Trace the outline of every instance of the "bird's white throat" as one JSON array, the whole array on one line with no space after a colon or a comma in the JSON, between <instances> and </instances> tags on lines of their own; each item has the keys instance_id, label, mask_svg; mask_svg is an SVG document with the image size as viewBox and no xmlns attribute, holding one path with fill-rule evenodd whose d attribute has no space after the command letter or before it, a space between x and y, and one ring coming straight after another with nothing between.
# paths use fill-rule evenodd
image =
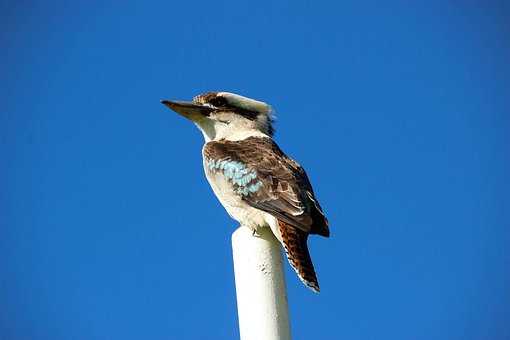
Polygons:
<instances>
[{"instance_id":1,"label":"bird's white throat","mask_svg":"<svg viewBox=\"0 0 510 340\"><path fill-rule=\"evenodd\" d=\"M225 123L208 119L205 119L195 123L203 134L206 143L213 140L227 140L234 141L243 140L249 137L269 137L267 134L261 131L254 126L246 125L245 122L237 122Z\"/></svg>"}]
</instances>

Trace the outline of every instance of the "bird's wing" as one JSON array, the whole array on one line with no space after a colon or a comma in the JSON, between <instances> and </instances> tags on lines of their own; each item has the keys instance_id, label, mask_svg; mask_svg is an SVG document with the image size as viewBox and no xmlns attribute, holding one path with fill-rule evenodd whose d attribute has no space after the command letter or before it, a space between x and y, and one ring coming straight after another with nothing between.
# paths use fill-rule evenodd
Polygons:
<instances>
[{"instance_id":1,"label":"bird's wing","mask_svg":"<svg viewBox=\"0 0 510 340\"><path fill-rule=\"evenodd\" d=\"M270 214L289 225L308 233L318 234L329 237L328 223L318 202L315 198L312 187L306 174L302 167L284 154L271 138L250 137L243 140L237 141L220 140L207 143L204 148L204 154L208 171L222 173L228 181L232 184L234 192L240 196L247 204Z\"/></svg>"}]
</instances>

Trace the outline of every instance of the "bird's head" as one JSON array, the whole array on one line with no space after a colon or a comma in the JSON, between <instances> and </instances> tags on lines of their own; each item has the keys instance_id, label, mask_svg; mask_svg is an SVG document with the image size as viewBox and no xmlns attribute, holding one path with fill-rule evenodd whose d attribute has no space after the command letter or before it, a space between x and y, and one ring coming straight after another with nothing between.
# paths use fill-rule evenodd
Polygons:
<instances>
[{"instance_id":1,"label":"bird's head","mask_svg":"<svg viewBox=\"0 0 510 340\"><path fill-rule=\"evenodd\" d=\"M274 130L272 126L273 121L272 110L271 106L263 102L248 98L237 94L226 92L207 92L193 98L192 102L163 100L162 103L174 111L191 120L200 128L203 133L206 140L218 140L223 138L233 140L246 138L251 135L261 135L272 136Z\"/></svg>"}]
</instances>

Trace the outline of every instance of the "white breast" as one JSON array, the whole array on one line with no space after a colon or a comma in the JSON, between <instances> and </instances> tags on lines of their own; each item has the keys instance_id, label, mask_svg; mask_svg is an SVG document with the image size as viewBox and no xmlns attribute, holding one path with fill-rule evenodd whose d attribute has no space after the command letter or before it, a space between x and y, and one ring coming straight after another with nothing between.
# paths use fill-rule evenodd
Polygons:
<instances>
[{"instance_id":1,"label":"white breast","mask_svg":"<svg viewBox=\"0 0 510 340\"><path fill-rule=\"evenodd\" d=\"M282 238L278 226L278 222L276 218L268 213L252 207L242 200L240 196L234 192L232 184L226 179L222 173L215 173L206 166L205 158L203 158L204 171L207 179L214 193L229 215L236 220L242 225L247 227L255 231L261 227L270 227L273 233L280 242L282 242Z\"/></svg>"},{"instance_id":2,"label":"white breast","mask_svg":"<svg viewBox=\"0 0 510 340\"><path fill-rule=\"evenodd\" d=\"M253 208L246 203L233 191L231 182L230 184L221 173L214 173L208 170L204 163L204 170L208 181L215 194L230 216L236 220L241 224L254 229L258 227L267 226L267 223L265 217L266 213L257 209Z\"/></svg>"}]
</instances>

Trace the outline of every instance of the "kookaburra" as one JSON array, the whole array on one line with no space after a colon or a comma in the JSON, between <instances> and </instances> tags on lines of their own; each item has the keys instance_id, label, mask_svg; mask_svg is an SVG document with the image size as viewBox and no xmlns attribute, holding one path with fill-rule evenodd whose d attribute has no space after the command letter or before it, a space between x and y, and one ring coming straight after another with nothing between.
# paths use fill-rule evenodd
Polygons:
<instances>
[{"instance_id":1,"label":"kookaburra","mask_svg":"<svg viewBox=\"0 0 510 340\"><path fill-rule=\"evenodd\" d=\"M203 134L205 141L202 151L205 174L215 194L230 216L255 233L258 228L269 227L284 249L289 262L303 283L314 291L319 293L319 286L307 245L308 235L313 234L329 237L328 222L314 193L310 182L303 168L295 161L285 155L272 138L273 134L273 120L271 106L266 103L228 92L210 92L196 96L191 102L163 100L163 104L195 123Z\"/></svg>"}]
</instances>

